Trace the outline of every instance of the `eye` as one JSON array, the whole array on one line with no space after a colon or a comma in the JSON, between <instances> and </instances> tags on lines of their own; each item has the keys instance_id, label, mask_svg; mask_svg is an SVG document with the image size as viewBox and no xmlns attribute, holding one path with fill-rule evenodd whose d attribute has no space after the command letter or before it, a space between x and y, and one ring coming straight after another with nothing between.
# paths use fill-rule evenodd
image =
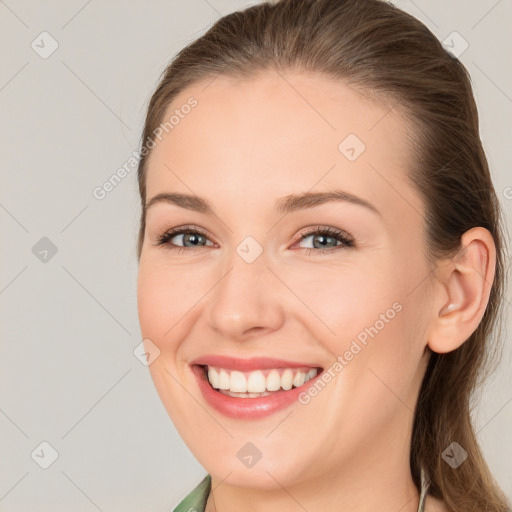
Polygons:
<instances>
[{"instance_id":1,"label":"eye","mask_svg":"<svg viewBox=\"0 0 512 512\"><path fill-rule=\"evenodd\" d=\"M328 253L343 248L354 247L354 238L346 232L332 227L317 227L319 228L302 233L299 242L301 242L310 238L312 239L313 248L303 248L306 252L306 254L317 253ZM341 242L338 245L337 242Z\"/></svg>"},{"instance_id":2,"label":"eye","mask_svg":"<svg viewBox=\"0 0 512 512\"><path fill-rule=\"evenodd\" d=\"M314 229L304 232L300 236L299 243L311 238L313 243L313 248L302 248L307 254L316 253L328 253L343 248L354 247L354 240L352 236L346 232L342 230L330 227L318 227ZM208 244L209 239L207 234L203 231L197 228L190 226L172 228L156 238L156 246L165 246L169 249L181 252L188 249L193 251L202 247L211 246L216 245L212 243ZM176 242L171 241L176 238ZM181 244L177 243L179 240Z\"/></svg>"},{"instance_id":3,"label":"eye","mask_svg":"<svg viewBox=\"0 0 512 512\"><path fill-rule=\"evenodd\" d=\"M157 238L156 245L161 246L165 245L172 250L176 250L179 252L189 249L194 250L198 248L206 246L206 241L209 240L206 233L199 229L188 226L184 227L180 227L169 230ZM184 245L178 245L171 241L175 239Z\"/></svg>"}]
</instances>

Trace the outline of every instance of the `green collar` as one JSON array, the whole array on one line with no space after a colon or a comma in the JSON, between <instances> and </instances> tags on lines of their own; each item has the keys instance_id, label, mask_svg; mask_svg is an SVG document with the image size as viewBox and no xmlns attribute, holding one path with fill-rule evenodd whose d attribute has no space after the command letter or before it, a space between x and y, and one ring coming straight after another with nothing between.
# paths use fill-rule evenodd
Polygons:
<instances>
[{"instance_id":1,"label":"green collar","mask_svg":"<svg viewBox=\"0 0 512 512\"><path fill-rule=\"evenodd\" d=\"M205 512L206 503L211 489L211 477L208 473L203 479L179 504L174 510L173 512Z\"/></svg>"}]
</instances>

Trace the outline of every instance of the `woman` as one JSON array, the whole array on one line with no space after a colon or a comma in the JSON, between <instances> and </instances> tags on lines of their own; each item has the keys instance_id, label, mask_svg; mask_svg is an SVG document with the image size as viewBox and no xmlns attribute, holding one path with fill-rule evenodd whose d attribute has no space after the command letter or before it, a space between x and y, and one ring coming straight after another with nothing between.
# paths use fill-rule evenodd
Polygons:
<instances>
[{"instance_id":1,"label":"woman","mask_svg":"<svg viewBox=\"0 0 512 512\"><path fill-rule=\"evenodd\" d=\"M139 177L142 211L139 239L138 308L146 350L159 354L149 367L160 397L178 431L208 474L175 511L281 510L502 512L510 508L481 455L470 418L470 399L490 353L490 335L499 317L505 277L501 216L478 131L478 116L467 72L422 23L392 5L379 0L285 0L257 5L221 18L207 33L181 51L167 69L150 101L143 135Z\"/></svg>"}]
</instances>

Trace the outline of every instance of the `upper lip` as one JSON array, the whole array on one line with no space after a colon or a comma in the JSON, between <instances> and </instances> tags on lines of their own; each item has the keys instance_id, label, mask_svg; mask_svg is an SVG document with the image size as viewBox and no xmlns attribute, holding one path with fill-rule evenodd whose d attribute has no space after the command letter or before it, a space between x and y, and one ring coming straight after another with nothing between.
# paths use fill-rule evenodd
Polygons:
<instances>
[{"instance_id":1,"label":"upper lip","mask_svg":"<svg viewBox=\"0 0 512 512\"><path fill-rule=\"evenodd\" d=\"M301 362L265 357L255 357L246 359L236 358L228 356L216 355L206 355L195 359L189 364L194 365L204 365L222 368L232 370L248 371L261 369L284 368L293 368L302 367L321 368L319 365Z\"/></svg>"}]
</instances>

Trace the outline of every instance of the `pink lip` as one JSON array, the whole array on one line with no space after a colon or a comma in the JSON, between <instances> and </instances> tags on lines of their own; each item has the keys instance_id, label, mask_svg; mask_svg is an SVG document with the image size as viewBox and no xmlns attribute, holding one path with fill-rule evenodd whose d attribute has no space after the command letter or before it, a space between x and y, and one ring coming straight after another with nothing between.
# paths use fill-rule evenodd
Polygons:
<instances>
[{"instance_id":1,"label":"pink lip","mask_svg":"<svg viewBox=\"0 0 512 512\"><path fill-rule=\"evenodd\" d=\"M218 367L231 370L248 371L275 368L291 368L305 367L317 368L321 366L317 364L313 364L283 360L281 359L256 357L248 359L243 359L226 356L212 355L205 355L193 360L189 365L204 365Z\"/></svg>"},{"instance_id":2,"label":"pink lip","mask_svg":"<svg viewBox=\"0 0 512 512\"><path fill-rule=\"evenodd\" d=\"M277 391L267 396L256 398L239 398L226 395L214 389L210 384L206 376L206 371L204 366L195 363L191 365L191 369L195 376L201 392L207 403L217 411L224 415L235 419L252 420L266 417L278 411L290 406L298 400L299 395L315 382L322 372L302 385L287 391L283 390ZM276 366L268 366L270 360L273 365L278 361L274 359L257 359L260 363L266 365L258 369L273 368L277 368ZM212 366L219 366L228 369L235 369L229 366L225 366L226 360L221 363L217 359L213 365L213 359L208 358ZM250 369L254 368L254 360L250 361ZM298 365L295 363L291 367L304 366L303 364ZM228 358L232 365L232 358ZM290 367L289 362L285 366ZM245 364L249 364L247 360Z\"/></svg>"}]
</instances>

